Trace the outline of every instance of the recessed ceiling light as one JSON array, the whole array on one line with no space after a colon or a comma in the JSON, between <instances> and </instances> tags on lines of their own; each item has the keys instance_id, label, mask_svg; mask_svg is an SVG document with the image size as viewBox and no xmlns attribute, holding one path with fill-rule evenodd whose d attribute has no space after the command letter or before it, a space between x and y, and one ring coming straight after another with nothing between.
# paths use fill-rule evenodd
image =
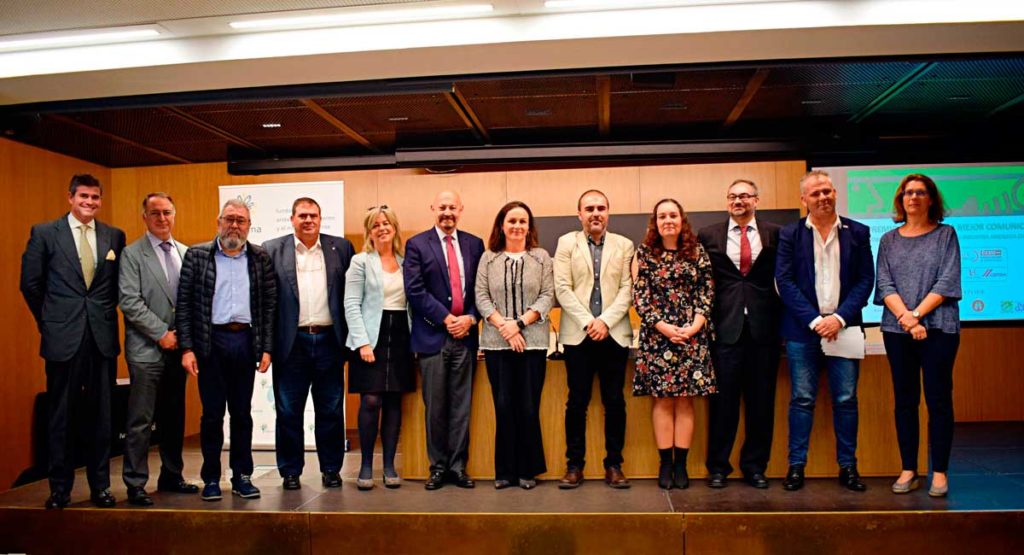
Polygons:
<instances>
[{"instance_id":1,"label":"recessed ceiling light","mask_svg":"<svg viewBox=\"0 0 1024 555\"><path fill-rule=\"evenodd\" d=\"M533 109L525 111L528 117L544 117L549 116L553 113L551 109Z\"/></svg>"},{"instance_id":2,"label":"recessed ceiling light","mask_svg":"<svg viewBox=\"0 0 1024 555\"><path fill-rule=\"evenodd\" d=\"M688 108L685 103L677 102L672 102L664 104L660 108L661 110L672 111L686 110Z\"/></svg>"},{"instance_id":3,"label":"recessed ceiling light","mask_svg":"<svg viewBox=\"0 0 1024 555\"><path fill-rule=\"evenodd\" d=\"M410 117L402 116L394 116L386 118L390 122L401 122L408 121Z\"/></svg>"},{"instance_id":4,"label":"recessed ceiling light","mask_svg":"<svg viewBox=\"0 0 1024 555\"><path fill-rule=\"evenodd\" d=\"M274 128L281 128L282 124L280 123L272 122L262 123L262 127L267 129Z\"/></svg>"},{"instance_id":5,"label":"recessed ceiling light","mask_svg":"<svg viewBox=\"0 0 1024 555\"><path fill-rule=\"evenodd\" d=\"M969 95L952 95L947 97L948 100L953 101L961 101L970 100L972 97Z\"/></svg>"},{"instance_id":6,"label":"recessed ceiling light","mask_svg":"<svg viewBox=\"0 0 1024 555\"><path fill-rule=\"evenodd\" d=\"M163 34L160 25L142 25L137 26L39 33L16 35L0 38L0 51L15 50L29 50L126 42L158 38Z\"/></svg>"},{"instance_id":7,"label":"recessed ceiling light","mask_svg":"<svg viewBox=\"0 0 1024 555\"><path fill-rule=\"evenodd\" d=\"M493 11L493 4L468 4L466 5L423 8L365 11L355 12L269 18L234 21L229 23L232 28L240 30L264 30L282 28L298 28L393 23L485 14Z\"/></svg>"},{"instance_id":8,"label":"recessed ceiling light","mask_svg":"<svg viewBox=\"0 0 1024 555\"><path fill-rule=\"evenodd\" d=\"M804 100L801 100L801 104L804 105L818 105L823 103L823 101L819 99L808 99Z\"/></svg>"}]
</instances>

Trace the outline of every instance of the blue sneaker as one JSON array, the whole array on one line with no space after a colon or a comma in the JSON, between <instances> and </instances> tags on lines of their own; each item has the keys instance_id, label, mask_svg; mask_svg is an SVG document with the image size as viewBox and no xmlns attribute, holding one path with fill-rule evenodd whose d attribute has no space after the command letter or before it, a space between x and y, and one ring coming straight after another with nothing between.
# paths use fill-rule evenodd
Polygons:
<instances>
[{"instance_id":1,"label":"blue sneaker","mask_svg":"<svg viewBox=\"0 0 1024 555\"><path fill-rule=\"evenodd\" d=\"M234 477L231 479L232 487L232 493L246 499L251 499L260 498L260 490L253 485L249 475L239 475L238 477Z\"/></svg>"},{"instance_id":2,"label":"blue sneaker","mask_svg":"<svg viewBox=\"0 0 1024 555\"><path fill-rule=\"evenodd\" d=\"M204 485L201 494L201 499L205 501L217 501L222 499L222 492L218 482L209 482Z\"/></svg>"}]
</instances>

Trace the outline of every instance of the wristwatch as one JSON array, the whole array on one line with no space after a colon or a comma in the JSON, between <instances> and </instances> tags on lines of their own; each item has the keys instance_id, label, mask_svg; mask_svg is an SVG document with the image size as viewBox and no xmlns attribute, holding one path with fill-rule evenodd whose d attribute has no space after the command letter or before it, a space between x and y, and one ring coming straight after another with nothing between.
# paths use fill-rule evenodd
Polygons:
<instances>
[{"instance_id":1,"label":"wristwatch","mask_svg":"<svg viewBox=\"0 0 1024 555\"><path fill-rule=\"evenodd\" d=\"M916 319L920 319L921 315L919 310L916 309L912 311L911 315Z\"/></svg>"},{"instance_id":2,"label":"wristwatch","mask_svg":"<svg viewBox=\"0 0 1024 555\"><path fill-rule=\"evenodd\" d=\"M524 330L527 326L527 324L521 319L516 319L517 326L518 326L520 330Z\"/></svg>"}]
</instances>

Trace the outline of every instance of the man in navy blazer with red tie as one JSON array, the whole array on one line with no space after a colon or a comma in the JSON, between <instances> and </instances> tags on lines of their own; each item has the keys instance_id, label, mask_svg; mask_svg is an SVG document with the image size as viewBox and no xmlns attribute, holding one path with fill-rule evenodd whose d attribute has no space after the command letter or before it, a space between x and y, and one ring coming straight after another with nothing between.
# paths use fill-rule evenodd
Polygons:
<instances>
[{"instance_id":1,"label":"man in navy blazer with red tie","mask_svg":"<svg viewBox=\"0 0 1024 555\"><path fill-rule=\"evenodd\" d=\"M478 344L478 315L473 298L478 262L484 250L482 239L456 229L464 207L456 192L442 191L431 206L436 222L434 227L413 237L407 242L403 270L406 295L412 310L411 348L419 355L424 397L427 447L431 473L424 486L429 490L440 489L447 480L462 488L472 488L475 484L466 473L472 388Z\"/></svg>"}]
</instances>

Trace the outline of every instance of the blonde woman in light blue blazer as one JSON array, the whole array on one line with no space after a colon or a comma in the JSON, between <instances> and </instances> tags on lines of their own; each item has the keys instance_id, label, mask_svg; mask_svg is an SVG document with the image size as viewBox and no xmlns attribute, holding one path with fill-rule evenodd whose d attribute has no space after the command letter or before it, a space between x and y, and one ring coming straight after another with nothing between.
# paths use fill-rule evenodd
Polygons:
<instances>
[{"instance_id":1,"label":"blonde woman in light blue blazer","mask_svg":"<svg viewBox=\"0 0 1024 555\"><path fill-rule=\"evenodd\" d=\"M373 489L372 469L373 451L379 425L383 449L385 488L400 488L401 482L394 465L401 421L401 393L416 390L410 341L411 320L405 296L402 269L402 244L397 216L386 204L368 209L364 221L364 251L354 256L346 275L344 309L349 331L346 346L356 354L349 365L349 392L361 394L358 422L362 459L356 487L363 491Z\"/></svg>"}]
</instances>

